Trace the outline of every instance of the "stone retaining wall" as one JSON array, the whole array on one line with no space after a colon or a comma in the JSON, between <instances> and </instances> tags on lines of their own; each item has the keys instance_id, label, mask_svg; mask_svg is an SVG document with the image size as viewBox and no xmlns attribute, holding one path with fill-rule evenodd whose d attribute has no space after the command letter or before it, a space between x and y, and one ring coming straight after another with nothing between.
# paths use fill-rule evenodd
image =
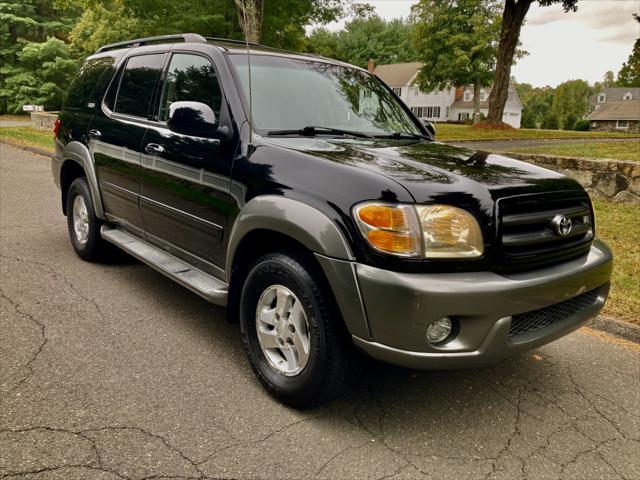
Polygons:
<instances>
[{"instance_id":1,"label":"stone retaining wall","mask_svg":"<svg viewBox=\"0 0 640 480\"><path fill-rule=\"evenodd\" d=\"M622 161L606 159L593 159L526 154L506 153L504 155L558 171L576 180L585 188L592 198L602 198L617 202L640 205L640 162Z\"/></svg>"},{"instance_id":2,"label":"stone retaining wall","mask_svg":"<svg viewBox=\"0 0 640 480\"><path fill-rule=\"evenodd\" d=\"M55 121L58 117L58 112L30 112L32 127L38 130L46 130L51 131L53 130Z\"/></svg>"}]
</instances>

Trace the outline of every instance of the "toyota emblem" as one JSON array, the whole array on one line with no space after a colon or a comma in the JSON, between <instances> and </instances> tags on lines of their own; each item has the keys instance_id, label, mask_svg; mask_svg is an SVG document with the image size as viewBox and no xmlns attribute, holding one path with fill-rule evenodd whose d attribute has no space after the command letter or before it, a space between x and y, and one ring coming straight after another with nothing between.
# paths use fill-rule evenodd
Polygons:
<instances>
[{"instance_id":1,"label":"toyota emblem","mask_svg":"<svg viewBox=\"0 0 640 480\"><path fill-rule=\"evenodd\" d=\"M556 215L553 219L551 223L558 235L565 237L571 233L572 229L572 221L570 218L563 215Z\"/></svg>"}]
</instances>

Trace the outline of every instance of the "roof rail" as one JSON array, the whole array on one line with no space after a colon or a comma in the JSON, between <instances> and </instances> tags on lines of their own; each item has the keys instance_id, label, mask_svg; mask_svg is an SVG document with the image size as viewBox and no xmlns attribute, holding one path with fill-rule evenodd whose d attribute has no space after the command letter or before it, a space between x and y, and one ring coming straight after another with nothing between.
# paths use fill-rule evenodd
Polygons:
<instances>
[{"instance_id":1,"label":"roof rail","mask_svg":"<svg viewBox=\"0 0 640 480\"><path fill-rule=\"evenodd\" d=\"M184 34L179 34L159 36L149 37L130 40L106 45L99 48L95 53L101 53L107 51L130 47L135 47L145 45L161 43L171 43L169 42L180 40L186 43L206 43L207 40L201 35L193 33L188 33Z\"/></svg>"},{"instance_id":2,"label":"roof rail","mask_svg":"<svg viewBox=\"0 0 640 480\"><path fill-rule=\"evenodd\" d=\"M246 45L247 42L245 40L233 39L222 38L216 37L206 37L204 38L208 41L217 42L221 42L237 44ZM248 45L259 46L264 46L260 44L252 42L248 42L250 44Z\"/></svg>"}]
</instances>

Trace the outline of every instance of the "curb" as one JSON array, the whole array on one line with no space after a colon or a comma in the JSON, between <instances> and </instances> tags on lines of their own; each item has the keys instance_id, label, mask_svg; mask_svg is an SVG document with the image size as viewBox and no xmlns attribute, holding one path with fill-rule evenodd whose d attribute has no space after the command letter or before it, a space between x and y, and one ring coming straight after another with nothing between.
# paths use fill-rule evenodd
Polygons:
<instances>
[{"instance_id":1,"label":"curb","mask_svg":"<svg viewBox=\"0 0 640 480\"><path fill-rule=\"evenodd\" d=\"M640 326L614 319L609 317L599 316L590 321L586 326L618 336L630 341L640 344Z\"/></svg>"},{"instance_id":2,"label":"curb","mask_svg":"<svg viewBox=\"0 0 640 480\"><path fill-rule=\"evenodd\" d=\"M54 158L54 154L47 150L36 147L32 147L28 146L15 144L4 140L0 140L0 143L6 145L23 150L43 156L50 158Z\"/></svg>"}]
</instances>

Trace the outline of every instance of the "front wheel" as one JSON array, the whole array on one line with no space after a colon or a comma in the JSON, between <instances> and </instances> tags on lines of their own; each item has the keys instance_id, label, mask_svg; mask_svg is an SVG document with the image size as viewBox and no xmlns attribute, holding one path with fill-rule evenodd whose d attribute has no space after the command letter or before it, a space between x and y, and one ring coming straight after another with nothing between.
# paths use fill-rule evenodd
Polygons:
<instances>
[{"instance_id":1,"label":"front wheel","mask_svg":"<svg viewBox=\"0 0 640 480\"><path fill-rule=\"evenodd\" d=\"M283 402L297 408L310 407L327 401L339 395L348 384L353 370L352 347L332 296L319 268L311 260L294 252L269 253L257 261L250 270L242 290L240 312L240 323L245 351L255 374L270 393Z\"/></svg>"}]
</instances>

